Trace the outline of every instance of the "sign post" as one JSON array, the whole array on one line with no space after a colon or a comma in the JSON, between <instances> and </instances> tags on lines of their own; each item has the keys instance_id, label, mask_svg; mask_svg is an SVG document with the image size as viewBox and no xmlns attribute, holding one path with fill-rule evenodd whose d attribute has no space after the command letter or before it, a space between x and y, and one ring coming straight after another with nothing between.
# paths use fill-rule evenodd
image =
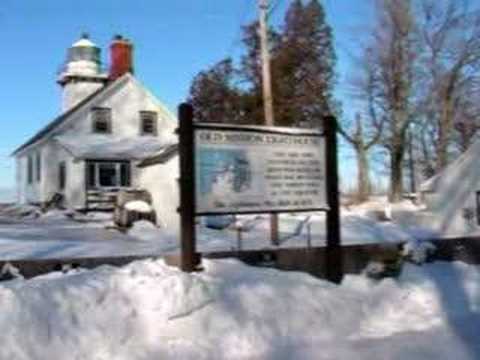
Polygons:
<instances>
[{"instance_id":1,"label":"sign post","mask_svg":"<svg viewBox=\"0 0 480 360\"><path fill-rule=\"evenodd\" d=\"M179 128L178 132L179 138L180 184L180 210L181 219L180 223L181 229L181 270L187 272L194 272L199 264L199 258L196 252L195 213L195 184L194 167L195 159L194 142L193 119L193 107L189 104L184 103L179 106L178 112L179 124Z\"/></svg>"},{"instance_id":2,"label":"sign post","mask_svg":"<svg viewBox=\"0 0 480 360\"><path fill-rule=\"evenodd\" d=\"M181 270L188 272L196 271L200 263L200 257L196 250L195 217L243 214L275 214L289 212L305 212L322 211L326 212L326 226L327 230L325 272L327 279L334 282L340 282L343 276L339 205L337 143L337 126L335 117L325 117L323 130L258 126L247 126L206 123L194 123L192 105L182 103L179 108L180 196L181 232ZM241 233L237 241L241 242Z\"/></svg>"},{"instance_id":3,"label":"sign post","mask_svg":"<svg viewBox=\"0 0 480 360\"><path fill-rule=\"evenodd\" d=\"M332 116L324 117L324 127L326 143L326 163L327 175L326 179L327 195L327 199L329 210L326 214L327 226L326 272L326 278L333 282L340 283L342 279L343 275L342 250L341 245L339 199L338 172L337 135L337 123L336 118Z\"/></svg>"}]
</instances>

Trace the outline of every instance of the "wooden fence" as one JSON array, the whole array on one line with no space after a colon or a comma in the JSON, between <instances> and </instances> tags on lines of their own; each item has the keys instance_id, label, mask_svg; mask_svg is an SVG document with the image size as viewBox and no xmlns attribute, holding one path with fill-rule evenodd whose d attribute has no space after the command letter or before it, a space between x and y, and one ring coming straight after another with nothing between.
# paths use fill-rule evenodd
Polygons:
<instances>
[{"instance_id":1,"label":"wooden fence","mask_svg":"<svg viewBox=\"0 0 480 360\"><path fill-rule=\"evenodd\" d=\"M275 249L214 252L202 253L202 257L208 259L236 258L250 265L269 267L290 271L303 271L324 279L327 275L327 247L316 247L314 248L285 248ZM122 266L137 260L154 259L163 258L167 264L176 266L180 265L180 256L176 254L169 254L165 255L152 255L109 257L92 257L49 259L26 259L6 261L0 261L0 269L8 263L17 268L22 276L30 278L54 271L61 271L66 268L79 268L92 269L102 265ZM346 245L341 247L342 265L344 274L360 274L371 261L388 261L401 250L402 243L392 243L390 244L378 244ZM471 264L480 264L480 238L453 238L451 239L434 240L437 250L430 260L435 261L460 261ZM2 279L10 279L7 275Z\"/></svg>"}]
</instances>

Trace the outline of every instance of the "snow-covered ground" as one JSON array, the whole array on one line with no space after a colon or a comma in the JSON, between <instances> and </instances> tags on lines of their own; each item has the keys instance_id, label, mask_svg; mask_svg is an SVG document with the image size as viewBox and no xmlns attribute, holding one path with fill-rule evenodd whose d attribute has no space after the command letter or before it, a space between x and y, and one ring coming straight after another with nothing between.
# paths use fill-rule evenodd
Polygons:
<instances>
[{"instance_id":1,"label":"snow-covered ground","mask_svg":"<svg viewBox=\"0 0 480 360\"><path fill-rule=\"evenodd\" d=\"M0 260L9 260L31 258L46 258L135 255L155 255L179 251L179 238L177 234L164 230L144 221L138 223L126 234L114 229L110 215L97 213L86 215L65 211L53 210L43 214L33 207L12 207L0 208ZM393 209L388 209L382 199L354 207L346 207L342 209L342 244L355 244L408 241L434 237L431 231L413 226L401 226L393 221L381 221L404 210L414 214L419 208L407 202L396 205ZM197 228L197 243L199 251L221 251L271 248L269 232L269 217L265 215L238 217L236 223L223 230L208 229L200 219ZM325 218L324 213L299 213L297 214L281 214L280 219L280 247L324 246L326 237Z\"/></svg>"},{"instance_id":2,"label":"snow-covered ground","mask_svg":"<svg viewBox=\"0 0 480 360\"><path fill-rule=\"evenodd\" d=\"M0 217L0 260L28 259L37 258L52 258L106 256L141 255L147 254L152 255L160 253L166 249L165 243L167 240L165 236L159 236L157 232L157 238L150 241L142 240L123 233L114 228L111 218L111 214L94 213L84 216L77 213L73 219L67 216L68 212L54 210L38 217L28 217L17 218L9 216Z\"/></svg>"},{"instance_id":3,"label":"snow-covered ground","mask_svg":"<svg viewBox=\"0 0 480 360\"><path fill-rule=\"evenodd\" d=\"M196 359L369 359L419 359L472 360L480 358L480 343L478 339L480 326L480 268L459 263L438 263L421 266L406 265L400 278L375 281L362 276L348 276L340 286L299 273L248 267L235 260L204 260L205 272L186 274L167 266L160 260L145 260L120 268L105 266L93 270L50 274L30 280L17 280L0 283L0 329L0 359L100 359L105 360Z\"/></svg>"}]
</instances>

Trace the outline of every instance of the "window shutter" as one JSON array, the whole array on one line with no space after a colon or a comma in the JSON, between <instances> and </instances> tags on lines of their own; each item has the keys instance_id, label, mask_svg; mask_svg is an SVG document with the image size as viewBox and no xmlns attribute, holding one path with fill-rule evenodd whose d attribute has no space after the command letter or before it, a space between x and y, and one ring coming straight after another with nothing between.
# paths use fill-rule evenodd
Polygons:
<instances>
[{"instance_id":1,"label":"window shutter","mask_svg":"<svg viewBox=\"0 0 480 360\"><path fill-rule=\"evenodd\" d=\"M65 162L61 162L60 164L59 162L59 179L58 177L59 185L59 190L64 190L66 186L66 175L67 177L66 168L66 164Z\"/></svg>"},{"instance_id":2,"label":"window shutter","mask_svg":"<svg viewBox=\"0 0 480 360\"><path fill-rule=\"evenodd\" d=\"M41 153L39 152L37 152L36 157L36 170L37 182L40 182L41 180L41 165L42 167L41 160Z\"/></svg>"},{"instance_id":3,"label":"window shutter","mask_svg":"<svg viewBox=\"0 0 480 360\"><path fill-rule=\"evenodd\" d=\"M120 167L120 172L121 186L123 186L127 187L131 186L130 166L130 164L128 163L122 163Z\"/></svg>"},{"instance_id":4,"label":"window shutter","mask_svg":"<svg viewBox=\"0 0 480 360\"><path fill-rule=\"evenodd\" d=\"M33 160L32 155L29 155L27 159L27 178L28 184L32 184L33 182Z\"/></svg>"},{"instance_id":5,"label":"window shutter","mask_svg":"<svg viewBox=\"0 0 480 360\"><path fill-rule=\"evenodd\" d=\"M93 163L89 162L87 165L87 187L90 188L95 188L96 186L96 167L95 163Z\"/></svg>"}]
</instances>

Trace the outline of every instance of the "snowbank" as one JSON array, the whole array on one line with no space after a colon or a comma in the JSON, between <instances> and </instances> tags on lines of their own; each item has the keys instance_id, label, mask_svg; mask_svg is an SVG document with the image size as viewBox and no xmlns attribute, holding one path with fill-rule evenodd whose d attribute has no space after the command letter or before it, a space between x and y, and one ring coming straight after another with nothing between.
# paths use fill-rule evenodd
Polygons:
<instances>
[{"instance_id":1,"label":"snowbank","mask_svg":"<svg viewBox=\"0 0 480 360\"><path fill-rule=\"evenodd\" d=\"M152 211L152 207L147 203L144 201L138 200L134 200L136 201L131 201L125 204L125 207L127 210L134 211L142 213L149 213Z\"/></svg>"},{"instance_id":2,"label":"snowbank","mask_svg":"<svg viewBox=\"0 0 480 360\"><path fill-rule=\"evenodd\" d=\"M139 359L432 359L475 359L480 357L477 329L480 325L480 268L457 263L451 264L443 263L418 267L408 264L400 279L376 282L360 276L348 276L340 287L304 274L248 267L234 260L204 261L205 272L193 274L184 274L160 261L141 261L122 268L104 266L93 271L72 272L67 274L54 273L28 281L16 280L0 284L1 329L0 359Z\"/></svg>"},{"instance_id":3,"label":"snowbank","mask_svg":"<svg viewBox=\"0 0 480 360\"><path fill-rule=\"evenodd\" d=\"M377 220L380 213L387 219L394 219L404 213L415 213L424 209L424 205L420 206L415 204L410 200L404 200L391 204L386 196L372 196L370 200L362 203L342 207L342 214L362 216L367 217L373 220Z\"/></svg>"},{"instance_id":4,"label":"snowbank","mask_svg":"<svg viewBox=\"0 0 480 360\"><path fill-rule=\"evenodd\" d=\"M0 209L0 217L11 218L30 218L34 219L40 216L40 212L39 208L31 205L12 204L10 205L2 206Z\"/></svg>"},{"instance_id":5,"label":"snowbank","mask_svg":"<svg viewBox=\"0 0 480 360\"><path fill-rule=\"evenodd\" d=\"M73 212L71 211L62 210L58 209L52 209L40 215L41 220L48 220L53 221L60 220L64 220L69 217L73 217Z\"/></svg>"}]
</instances>

